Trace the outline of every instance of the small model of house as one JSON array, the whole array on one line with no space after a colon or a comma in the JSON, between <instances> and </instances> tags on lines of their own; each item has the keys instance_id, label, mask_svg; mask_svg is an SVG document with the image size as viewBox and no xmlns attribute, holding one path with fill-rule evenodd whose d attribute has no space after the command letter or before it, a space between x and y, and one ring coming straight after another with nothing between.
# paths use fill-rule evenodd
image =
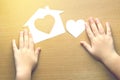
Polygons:
<instances>
[{"instance_id":1,"label":"small model of house","mask_svg":"<svg viewBox=\"0 0 120 80\"><path fill-rule=\"evenodd\" d=\"M35 43L48 39L54 37L63 33L65 33L65 31L62 20L61 19L60 14L64 11L54 10L49 9L49 7L44 7L46 8L42 8L38 9L36 13L26 22L24 26L27 26L29 29L32 35L33 39ZM55 22L51 31L50 34L48 34L39 30L36 28L34 22L35 24L35 20L39 19L43 19L45 16L49 15L50 15L54 18Z\"/></svg>"}]
</instances>

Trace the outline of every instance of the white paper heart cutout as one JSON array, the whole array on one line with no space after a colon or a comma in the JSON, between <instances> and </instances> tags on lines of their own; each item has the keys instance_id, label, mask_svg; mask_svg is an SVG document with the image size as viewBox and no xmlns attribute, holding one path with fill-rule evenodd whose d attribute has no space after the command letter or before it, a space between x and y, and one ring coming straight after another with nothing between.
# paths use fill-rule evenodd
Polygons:
<instances>
[{"instance_id":1,"label":"white paper heart cutout","mask_svg":"<svg viewBox=\"0 0 120 80\"><path fill-rule=\"evenodd\" d=\"M76 22L73 20L68 20L66 24L66 27L67 31L71 34L76 38L85 30L85 21L80 19L81 20L77 20Z\"/></svg>"}]
</instances>

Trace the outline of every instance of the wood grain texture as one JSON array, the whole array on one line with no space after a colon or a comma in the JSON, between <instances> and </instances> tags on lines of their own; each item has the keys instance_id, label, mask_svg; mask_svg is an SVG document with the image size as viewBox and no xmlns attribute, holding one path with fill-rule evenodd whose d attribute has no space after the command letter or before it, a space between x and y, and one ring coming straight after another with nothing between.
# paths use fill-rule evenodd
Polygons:
<instances>
[{"instance_id":1,"label":"wood grain texture","mask_svg":"<svg viewBox=\"0 0 120 80\"><path fill-rule=\"evenodd\" d=\"M34 14L37 9L45 7L47 4L51 9L63 10L64 12L61 16L64 26L66 25L67 20L72 19L76 20L81 19L81 18L87 20L91 16L100 18L103 24L105 21L109 21L111 24L116 49L119 54L120 52L120 40L119 42L120 36L120 0L0 0L0 80L14 80L15 76L15 71L13 55L12 47L11 42L12 39L16 39L18 42L19 32L21 30L23 30L23 26L28 19ZM43 49L42 50L40 57L38 66L35 71L33 75L33 80L114 80L114 78L105 67L90 56L79 44L81 40L84 40L88 41L88 39L85 32L83 32L77 39L72 36L67 32L63 34L36 44L36 47L39 46Z\"/></svg>"}]
</instances>

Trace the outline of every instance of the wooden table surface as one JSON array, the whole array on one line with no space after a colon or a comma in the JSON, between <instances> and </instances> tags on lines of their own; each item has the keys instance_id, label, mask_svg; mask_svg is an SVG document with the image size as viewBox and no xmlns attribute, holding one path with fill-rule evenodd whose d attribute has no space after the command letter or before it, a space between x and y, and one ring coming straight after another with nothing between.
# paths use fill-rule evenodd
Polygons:
<instances>
[{"instance_id":1,"label":"wooden table surface","mask_svg":"<svg viewBox=\"0 0 120 80\"><path fill-rule=\"evenodd\" d=\"M23 30L23 26L36 11L36 10L40 8L45 8L43 7L48 6L52 9L62 10L65 12L64 13L60 15L63 21L64 26L66 29L66 22L70 19L78 20L79 19L83 19L86 21L90 16L97 17L103 22L101 23L105 23L105 21L109 21L111 24L116 49L119 54L120 52L120 40L119 42L120 36L120 0L0 0L0 80L14 80L15 76L15 71L13 55L12 47L11 42L12 39L16 39L18 43L19 31ZM41 55L38 57L40 57L38 66L35 71L33 75L33 80L114 80L114 78L104 66L90 56L79 44L81 40L85 40L88 41L88 39L85 32L84 32L77 38L72 37L66 30L66 33L60 35L50 39L37 43L35 47L40 46L42 49ZM42 24L45 25L46 21ZM53 23L47 23L51 25ZM36 24L38 23L40 22L36 22Z\"/></svg>"}]
</instances>

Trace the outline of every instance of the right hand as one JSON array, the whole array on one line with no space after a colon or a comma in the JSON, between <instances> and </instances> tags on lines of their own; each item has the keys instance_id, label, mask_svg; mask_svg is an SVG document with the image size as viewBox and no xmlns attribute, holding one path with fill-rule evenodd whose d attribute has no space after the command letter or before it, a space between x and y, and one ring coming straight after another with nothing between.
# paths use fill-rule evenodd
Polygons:
<instances>
[{"instance_id":1,"label":"right hand","mask_svg":"<svg viewBox=\"0 0 120 80\"><path fill-rule=\"evenodd\" d=\"M103 27L103 26L99 20L100 19L95 18L97 19L90 18L89 21L89 25L87 22L86 25L86 31L90 41L91 45L90 45L84 41L81 41L82 46L86 49L87 49L89 53L99 60L101 61L102 60L106 59L110 57L116 56L117 55L115 50L114 47L113 39L111 33L110 25L107 21L106 24L106 30L107 28L106 34Z\"/></svg>"}]
</instances>

